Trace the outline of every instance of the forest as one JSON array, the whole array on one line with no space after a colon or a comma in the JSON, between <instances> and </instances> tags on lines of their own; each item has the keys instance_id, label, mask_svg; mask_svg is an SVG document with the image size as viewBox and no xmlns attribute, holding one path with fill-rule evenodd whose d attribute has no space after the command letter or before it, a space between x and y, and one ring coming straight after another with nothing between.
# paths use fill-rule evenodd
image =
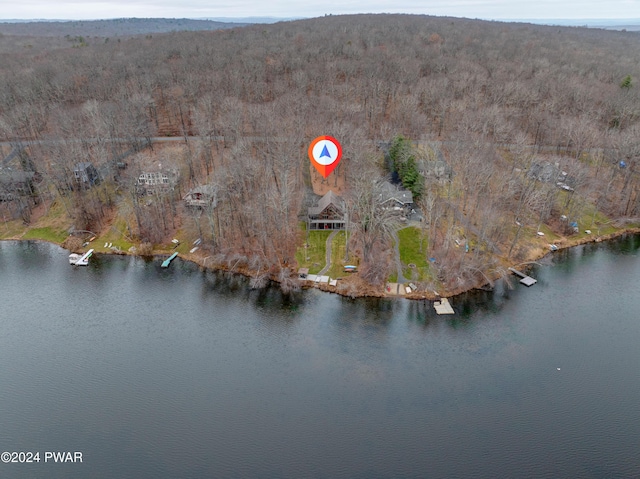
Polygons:
<instances>
[{"instance_id":1,"label":"forest","mask_svg":"<svg viewBox=\"0 0 640 479\"><path fill-rule=\"evenodd\" d=\"M0 202L5 238L19 237L30 229L54 229L63 237L74 231L96 232L145 252L159 251L179 232L189 231L203 242L198 254L216 265L249 274L258 285L275 278L287 289L298 289L296 253L306 240L301 227L307 210L318 198L312 193L307 146L317 135L331 135L341 141L347 190L343 197L350 217L348 247L360 263L357 281L344 281L343 292L353 295L363 284L381 288L392 273L394 234L404 226L379 204L382 180L399 177L412 192L422 217L419 226L421 258L429 258L431 272L420 287L454 293L492 281L505 273L507 267L540 258L552 243L562 246L640 226L638 161L640 156L640 33L425 16L380 14L335 16L215 30L143 34L122 38L68 34L55 38L7 33L0 24ZM182 200L187 193L205 185L213 198L204 207L189 207ZM101 181L78 184L78 164L94 164ZM170 187L144 187L139 180L141 173L161 173Z\"/></svg>"}]
</instances>

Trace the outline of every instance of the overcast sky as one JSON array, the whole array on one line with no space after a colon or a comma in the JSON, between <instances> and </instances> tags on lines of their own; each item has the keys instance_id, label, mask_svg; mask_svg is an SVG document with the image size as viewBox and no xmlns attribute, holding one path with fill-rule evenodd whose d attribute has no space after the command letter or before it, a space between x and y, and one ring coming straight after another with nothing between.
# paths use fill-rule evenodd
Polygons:
<instances>
[{"instance_id":1,"label":"overcast sky","mask_svg":"<svg viewBox=\"0 0 640 479\"><path fill-rule=\"evenodd\" d=\"M327 14L372 13L406 13L488 19L616 19L640 17L640 0L395 0L297 0L92 0L0 0L0 19L98 19L132 17L144 18L153 17L181 18L266 16L284 18L315 17Z\"/></svg>"}]
</instances>

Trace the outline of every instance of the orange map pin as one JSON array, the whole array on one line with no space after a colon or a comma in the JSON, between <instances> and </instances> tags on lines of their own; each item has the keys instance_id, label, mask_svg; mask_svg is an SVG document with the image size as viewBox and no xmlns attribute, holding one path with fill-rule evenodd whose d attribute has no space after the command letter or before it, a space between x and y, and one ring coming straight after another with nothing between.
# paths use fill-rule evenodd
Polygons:
<instances>
[{"instance_id":1,"label":"orange map pin","mask_svg":"<svg viewBox=\"0 0 640 479\"><path fill-rule=\"evenodd\" d=\"M315 138L311 143L308 150L308 155L312 164L321 175L326 179L333 170L334 170L340 161L342 154L342 149L340 143L334 138L326 135Z\"/></svg>"}]
</instances>

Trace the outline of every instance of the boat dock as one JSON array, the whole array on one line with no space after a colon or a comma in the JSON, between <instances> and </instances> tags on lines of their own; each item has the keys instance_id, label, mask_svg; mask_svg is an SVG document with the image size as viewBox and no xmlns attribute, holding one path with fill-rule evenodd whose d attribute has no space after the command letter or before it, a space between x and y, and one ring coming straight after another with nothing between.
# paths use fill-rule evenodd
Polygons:
<instances>
[{"instance_id":1,"label":"boat dock","mask_svg":"<svg viewBox=\"0 0 640 479\"><path fill-rule=\"evenodd\" d=\"M509 270L510 271L521 278L520 283L528 287L529 287L536 283L538 281L537 280L515 269L510 267Z\"/></svg>"},{"instance_id":2,"label":"boat dock","mask_svg":"<svg viewBox=\"0 0 640 479\"><path fill-rule=\"evenodd\" d=\"M88 264L89 259L92 255L95 249L91 249L88 251L78 259L74 262L70 263L77 266L87 266ZM70 255L70 259L71 261L71 257Z\"/></svg>"},{"instance_id":3,"label":"boat dock","mask_svg":"<svg viewBox=\"0 0 640 479\"><path fill-rule=\"evenodd\" d=\"M447 298L442 298L438 301L434 301L434 307L438 315L451 314L455 314L453 309L450 304Z\"/></svg>"},{"instance_id":4,"label":"boat dock","mask_svg":"<svg viewBox=\"0 0 640 479\"><path fill-rule=\"evenodd\" d=\"M164 261L163 262L161 266L162 268L166 268L169 267L170 264L173 259L175 259L178 255L177 251L168 258Z\"/></svg>"}]
</instances>

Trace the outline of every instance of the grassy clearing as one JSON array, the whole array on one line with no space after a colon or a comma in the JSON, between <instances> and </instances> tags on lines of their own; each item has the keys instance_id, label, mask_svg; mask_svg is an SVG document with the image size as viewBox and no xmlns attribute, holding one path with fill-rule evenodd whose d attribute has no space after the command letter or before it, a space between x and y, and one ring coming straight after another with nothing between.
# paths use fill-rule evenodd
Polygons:
<instances>
[{"instance_id":1,"label":"grassy clearing","mask_svg":"<svg viewBox=\"0 0 640 479\"><path fill-rule=\"evenodd\" d=\"M579 235L584 236L589 236L583 230L590 229L594 235L600 236L614 233L619 229L611 224L611 220L599 211L595 211L595 208L586 209L583 215L578 221L580 229Z\"/></svg>"},{"instance_id":2,"label":"grassy clearing","mask_svg":"<svg viewBox=\"0 0 640 479\"><path fill-rule=\"evenodd\" d=\"M415 281L425 281L431 279L430 271L426 256L427 254L428 240L422 234L419 228L413 227L408 227L398 231L400 259L403 265L403 273L405 277L410 278ZM398 279L395 273L390 279L393 282ZM408 265L416 265L412 269Z\"/></svg>"},{"instance_id":3,"label":"grassy clearing","mask_svg":"<svg viewBox=\"0 0 640 479\"><path fill-rule=\"evenodd\" d=\"M96 239L94 248L99 251L106 250L103 245L110 242L114 248L116 247L123 251L127 251L130 247L135 246L133 242L129 241L126 221L119 217L107 231Z\"/></svg>"},{"instance_id":4,"label":"grassy clearing","mask_svg":"<svg viewBox=\"0 0 640 479\"><path fill-rule=\"evenodd\" d=\"M332 251L331 266L327 274L332 278L338 278L348 276L348 273L344 273L344 266L348 264L351 265L358 265L357 258L351 253L345 262L346 239L347 237L345 231L339 231L333 239L332 244Z\"/></svg>"},{"instance_id":5,"label":"grassy clearing","mask_svg":"<svg viewBox=\"0 0 640 479\"><path fill-rule=\"evenodd\" d=\"M61 243L68 237L68 230L71 222L63 205L59 201L55 201L46 207L45 213L36 220L29 226L25 226L20 219L5 222L3 227L0 227L0 237L5 238L11 238L32 239L48 241L57 243Z\"/></svg>"},{"instance_id":6,"label":"grassy clearing","mask_svg":"<svg viewBox=\"0 0 640 479\"><path fill-rule=\"evenodd\" d=\"M16 238L21 236L25 232L25 227L22 220L13 220L9 221L5 221L1 227L0 225L0 239Z\"/></svg>"},{"instance_id":7,"label":"grassy clearing","mask_svg":"<svg viewBox=\"0 0 640 479\"><path fill-rule=\"evenodd\" d=\"M185 255L189 254L190 250L195 246L193 243L197 238L197 235L190 234L184 230L180 230L176 231L175 235L171 239L175 238L179 240L180 244L175 248L173 243L168 243L165 249L168 249L171 253L176 252Z\"/></svg>"},{"instance_id":8,"label":"grassy clearing","mask_svg":"<svg viewBox=\"0 0 640 479\"><path fill-rule=\"evenodd\" d=\"M552 243L560 237L552 231L546 224L541 224L538 231L532 229L532 235L537 238L541 241L545 243ZM539 230L541 232L545 235L541 237L537 235Z\"/></svg>"},{"instance_id":9,"label":"grassy clearing","mask_svg":"<svg viewBox=\"0 0 640 479\"><path fill-rule=\"evenodd\" d=\"M538 257L549 250L549 244L556 243L561 237L555 233L545 224L540 224L538 230L538 224L530 224L523 227L518 238L517 244L513 250L513 255L508 259L511 260L518 257L516 253L520 250L528 253L522 253L526 259L531 259L531 255ZM510 243L504 252L509 252L511 247ZM545 234L539 237L538 231Z\"/></svg>"},{"instance_id":10,"label":"grassy clearing","mask_svg":"<svg viewBox=\"0 0 640 479\"><path fill-rule=\"evenodd\" d=\"M582 239L591 235L585 233L585 230L591 230L593 235L599 236L615 233L619 229L611 224L611 220L601 212L597 210L595 205L584 200L577 209L576 215L568 221L574 221L578 222L579 232L570 236L574 239ZM558 197L558 205L562 205L559 210L563 212L564 204L570 199L569 192L561 191Z\"/></svg>"},{"instance_id":11,"label":"grassy clearing","mask_svg":"<svg viewBox=\"0 0 640 479\"><path fill-rule=\"evenodd\" d=\"M324 230L320 231L308 231L308 242L299 247L296 253L296 258L299 267L308 267L311 274L315 274L321 270L325 265L326 259L326 241L331 232L328 230Z\"/></svg>"},{"instance_id":12,"label":"grassy clearing","mask_svg":"<svg viewBox=\"0 0 640 479\"><path fill-rule=\"evenodd\" d=\"M40 228L33 228L27 231L22 237L24 239L34 239L43 240L55 243L62 243L66 239L68 235L67 231L62 231L55 229L51 227L42 227Z\"/></svg>"},{"instance_id":13,"label":"grassy clearing","mask_svg":"<svg viewBox=\"0 0 640 479\"><path fill-rule=\"evenodd\" d=\"M72 222L64 205L62 202L63 200L58 199L48 206L44 215L35 222L34 227L50 227L59 230L66 230L71 226Z\"/></svg>"}]
</instances>

